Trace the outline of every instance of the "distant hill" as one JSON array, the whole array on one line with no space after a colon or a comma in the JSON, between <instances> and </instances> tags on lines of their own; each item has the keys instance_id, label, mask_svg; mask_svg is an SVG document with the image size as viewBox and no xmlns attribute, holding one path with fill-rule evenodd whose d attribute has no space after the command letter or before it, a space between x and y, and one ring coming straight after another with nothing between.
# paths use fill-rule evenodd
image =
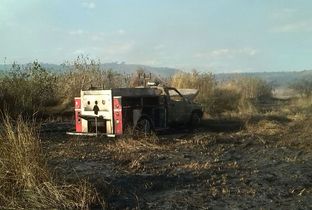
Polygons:
<instances>
[{"instance_id":1,"label":"distant hill","mask_svg":"<svg viewBox=\"0 0 312 210\"><path fill-rule=\"evenodd\" d=\"M215 77L217 81L226 81L234 78L243 77L256 77L264 80L268 82L277 87L278 86L286 87L290 84L296 81L300 80L304 78L308 78L312 79L312 70L303 70L305 71L301 71L281 72L264 72L244 73L228 73L216 74Z\"/></svg>"},{"instance_id":2,"label":"distant hill","mask_svg":"<svg viewBox=\"0 0 312 210\"><path fill-rule=\"evenodd\" d=\"M101 69L105 70L109 70L110 69L119 73L124 74L130 74L135 72L137 71L135 70L142 69L155 75L163 77L168 77L172 75L178 71L178 70L174 68L162 67L155 67L144 65L137 64L133 64L119 63L114 62L112 63L107 63L101 64ZM64 71L66 67L63 65L52 64L42 63L41 65L45 67L45 68L54 72L60 72ZM8 64L0 64L0 72L4 72L9 70L12 66ZM24 66L28 64L26 64L21 65Z\"/></svg>"},{"instance_id":3,"label":"distant hill","mask_svg":"<svg viewBox=\"0 0 312 210\"><path fill-rule=\"evenodd\" d=\"M278 86L286 87L290 84L294 82L303 78L312 78L312 70L306 70L302 71L282 72L265 72L243 73L225 73L215 74L216 81L225 81L243 76L244 77L256 77L264 80L272 84L277 87ZM129 74L134 73L137 69L142 69L155 75L163 77L168 77L174 74L179 71L178 69L165 67L154 67L145 65L135 64L131 64L112 62L114 63L107 63L101 64L101 68L105 70L109 70L110 69L119 73L124 74ZM43 66L49 70L56 72L60 72L64 71L66 67L63 65L52 64L42 63ZM0 73L7 71L12 67L8 64L0 64Z\"/></svg>"},{"instance_id":4,"label":"distant hill","mask_svg":"<svg viewBox=\"0 0 312 210\"><path fill-rule=\"evenodd\" d=\"M163 77L167 77L172 75L176 73L178 70L174 68L162 67L154 67L145 65L135 64L117 63L106 63L101 65L103 69L111 69L120 73L130 74L136 72L136 70L141 69L142 69L153 74L158 75Z\"/></svg>"}]
</instances>

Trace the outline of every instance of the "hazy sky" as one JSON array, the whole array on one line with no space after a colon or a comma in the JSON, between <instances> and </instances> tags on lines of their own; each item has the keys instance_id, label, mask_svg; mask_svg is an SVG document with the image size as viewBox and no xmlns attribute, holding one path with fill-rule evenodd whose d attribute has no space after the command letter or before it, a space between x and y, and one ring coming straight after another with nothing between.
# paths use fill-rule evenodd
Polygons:
<instances>
[{"instance_id":1,"label":"hazy sky","mask_svg":"<svg viewBox=\"0 0 312 210\"><path fill-rule=\"evenodd\" d=\"M58 63L73 59L82 54L98 59L102 62L121 62L143 64L157 66L177 67L185 70L195 68L203 71L224 72L267 71L296 70L312 69L312 0L306 0L203 0L56 0L0 0L0 63L16 61L20 63L30 62L36 59L41 62Z\"/></svg>"}]
</instances>

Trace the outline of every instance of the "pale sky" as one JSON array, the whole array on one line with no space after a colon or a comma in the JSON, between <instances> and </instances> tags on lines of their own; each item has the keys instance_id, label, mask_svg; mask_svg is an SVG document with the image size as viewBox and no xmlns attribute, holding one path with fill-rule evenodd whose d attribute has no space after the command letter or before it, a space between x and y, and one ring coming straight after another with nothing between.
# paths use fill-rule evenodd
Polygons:
<instances>
[{"instance_id":1,"label":"pale sky","mask_svg":"<svg viewBox=\"0 0 312 210\"><path fill-rule=\"evenodd\" d=\"M281 71L312 69L312 0L306 0L177 0L28 0L0 0L0 63L10 63L14 61L21 63L27 63L36 60L41 62L61 64L65 61L70 61L82 54L99 60L103 63L108 62L121 62L159 66L173 67L187 70L195 68L201 71L224 72Z\"/></svg>"}]
</instances>

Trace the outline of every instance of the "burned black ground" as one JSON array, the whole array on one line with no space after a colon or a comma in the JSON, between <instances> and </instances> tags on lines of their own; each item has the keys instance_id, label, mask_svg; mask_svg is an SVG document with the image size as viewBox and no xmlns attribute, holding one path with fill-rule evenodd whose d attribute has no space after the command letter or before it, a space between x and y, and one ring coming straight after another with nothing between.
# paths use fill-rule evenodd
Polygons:
<instances>
[{"instance_id":1,"label":"burned black ground","mask_svg":"<svg viewBox=\"0 0 312 210\"><path fill-rule=\"evenodd\" d=\"M253 209L312 209L312 160L311 147L300 147L300 139L298 139L299 145L289 145L285 143L295 136L287 135L289 131L296 132L296 123L285 119L278 120L274 117L255 120L251 119L248 126L239 120L205 120L200 128L190 131L186 129L179 130L172 130L171 134L164 134L147 138L134 140L130 138L116 138L118 139L71 137L51 133L44 137L43 143L50 165L58 176L62 176L71 182L81 179L88 179L96 188L100 195L105 199L107 208L112 209Z\"/></svg>"}]
</instances>

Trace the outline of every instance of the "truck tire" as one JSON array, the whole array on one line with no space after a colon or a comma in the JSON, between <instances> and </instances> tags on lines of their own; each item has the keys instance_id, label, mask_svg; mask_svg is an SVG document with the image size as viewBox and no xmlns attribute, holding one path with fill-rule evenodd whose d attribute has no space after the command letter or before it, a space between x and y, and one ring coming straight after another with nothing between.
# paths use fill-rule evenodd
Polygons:
<instances>
[{"instance_id":1,"label":"truck tire","mask_svg":"<svg viewBox=\"0 0 312 210\"><path fill-rule=\"evenodd\" d=\"M134 133L133 131L134 136L147 136L151 134L152 132L152 125L151 121L147 118L141 118L137 123L134 129Z\"/></svg>"},{"instance_id":2,"label":"truck tire","mask_svg":"<svg viewBox=\"0 0 312 210\"><path fill-rule=\"evenodd\" d=\"M199 112L193 112L191 116L190 122L190 126L193 128L199 126L201 122L202 114Z\"/></svg>"}]
</instances>

